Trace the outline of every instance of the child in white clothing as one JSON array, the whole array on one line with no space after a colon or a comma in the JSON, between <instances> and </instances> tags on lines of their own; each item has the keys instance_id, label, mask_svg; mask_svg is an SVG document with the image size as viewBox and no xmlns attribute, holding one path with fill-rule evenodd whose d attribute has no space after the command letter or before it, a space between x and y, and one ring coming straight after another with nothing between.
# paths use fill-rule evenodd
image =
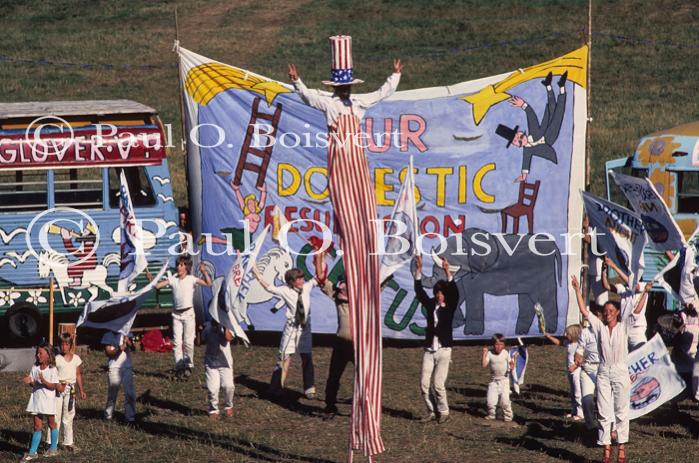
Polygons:
<instances>
[{"instance_id":1,"label":"child in white clothing","mask_svg":"<svg viewBox=\"0 0 699 463\"><path fill-rule=\"evenodd\" d=\"M74 451L73 422L76 412L75 404L78 393L81 400L86 400L87 396L83 388L83 384L81 370L82 360L75 352L75 339L72 333L61 333L61 354L56 357L56 366L58 373L58 379L60 384L64 386L64 390L58 395L57 399L55 420L58 432L63 428L63 445L66 450ZM50 433L47 433L46 442L51 444Z\"/></svg>"},{"instance_id":2,"label":"child in white clothing","mask_svg":"<svg viewBox=\"0 0 699 463\"><path fill-rule=\"evenodd\" d=\"M484 368L490 367L491 378L487 392L487 402L488 414L484 419L491 420L496 419L498 406L500 408L504 421L508 422L513 420L513 414L510 399L510 387L508 374L510 370L514 368L514 361L510 359L508 351L506 350L505 339L502 334L496 333L492 339L493 343L491 347L483 347L482 366Z\"/></svg>"},{"instance_id":3,"label":"child in white clothing","mask_svg":"<svg viewBox=\"0 0 699 463\"><path fill-rule=\"evenodd\" d=\"M569 385L569 394L571 402L571 412L565 416L572 419L574 421L580 421L584 420L584 416L582 406L581 370L578 368L572 368L575 363L575 355L577 350L582 329L579 324L573 324L565 328L565 335L566 339L563 343L548 333L544 333L546 338L555 345L562 346L567 348L566 368Z\"/></svg>"},{"instance_id":4,"label":"child in white clothing","mask_svg":"<svg viewBox=\"0 0 699 463\"><path fill-rule=\"evenodd\" d=\"M203 335L206 346L204 363L205 367L206 383L208 394L209 408L208 412L210 417L215 419L219 417L219 406L218 402L219 392L222 388L224 395L224 413L229 417L233 415L233 400L235 387L233 377L233 361L230 343L235 336L231 331L212 320L204 330Z\"/></svg>"},{"instance_id":5,"label":"child in white clothing","mask_svg":"<svg viewBox=\"0 0 699 463\"><path fill-rule=\"evenodd\" d=\"M22 461L31 461L39 458L38 447L41 441L41 432L43 424L42 417L46 417L51 435L51 445L45 456L57 456L58 431L55 420L56 406L56 392L63 392L63 387L58 380L58 372L56 368L52 348L47 344L42 344L36 348L36 362L30 373L23 378L23 382L32 388L32 393L26 411L33 415L33 432L29 452L24 454Z\"/></svg>"},{"instance_id":6,"label":"child in white clothing","mask_svg":"<svg viewBox=\"0 0 699 463\"><path fill-rule=\"evenodd\" d=\"M104 346L104 351L108 359L108 394L104 417L107 421L112 419L118 393L120 388L123 386L124 392L124 413L126 421L131 424L135 422L135 411L136 395L133 380L133 373L131 355L133 348L133 343L129 337L116 332L106 332L100 343Z\"/></svg>"},{"instance_id":7,"label":"child in white clothing","mask_svg":"<svg viewBox=\"0 0 699 463\"><path fill-rule=\"evenodd\" d=\"M211 286L212 281L204 265L200 264L199 269L205 279L203 280L191 275L192 267L191 256L178 256L176 263L176 275L171 275L166 279L158 282L155 288L160 289L166 286L170 286L173 292L174 304L172 315L173 323L173 340L176 374L178 378L191 376L191 371L193 367L194 349L194 343L196 331L196 325L195 312L193 308L194 285ZM152 281L152 275L148 272L147 277Z\"/></svg>"}]
</instances>

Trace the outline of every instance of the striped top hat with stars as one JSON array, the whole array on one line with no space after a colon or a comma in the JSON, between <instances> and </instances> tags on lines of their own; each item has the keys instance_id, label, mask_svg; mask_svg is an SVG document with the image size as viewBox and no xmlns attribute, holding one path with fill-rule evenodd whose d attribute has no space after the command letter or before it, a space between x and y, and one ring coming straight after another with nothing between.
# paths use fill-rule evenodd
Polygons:
<instances>
[{"instance_id":1,"label":"striped top hat with stars","mask_svg":"<svg viewBox=\"0 0 699 463\"><path fill-rule=\"evenodd\" d=\"M354 79L353 74L352 51L352 36L343 35L329 37L331 49L332 59L331 80L322 81L323 85L335 86L350 85L363 83L365 81L358 79Z\"/></svg>"}]
</instances>

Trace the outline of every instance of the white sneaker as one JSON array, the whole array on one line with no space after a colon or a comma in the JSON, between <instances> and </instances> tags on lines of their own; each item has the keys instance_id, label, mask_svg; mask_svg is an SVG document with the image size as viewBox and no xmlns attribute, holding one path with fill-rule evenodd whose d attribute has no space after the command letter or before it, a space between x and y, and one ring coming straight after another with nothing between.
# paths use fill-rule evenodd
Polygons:
<instances>
[{"instance_id":1,"label":"white sneaker","mask_svg":"<svg viewBox=\"0 0 699 463\"><path fill-rule=\"evenodd\" d=\"M305 396L308 400L312 400L315 399L316 395L316 388L314 387L312 387L304 391Z\"/></svg>"}]
</instances>

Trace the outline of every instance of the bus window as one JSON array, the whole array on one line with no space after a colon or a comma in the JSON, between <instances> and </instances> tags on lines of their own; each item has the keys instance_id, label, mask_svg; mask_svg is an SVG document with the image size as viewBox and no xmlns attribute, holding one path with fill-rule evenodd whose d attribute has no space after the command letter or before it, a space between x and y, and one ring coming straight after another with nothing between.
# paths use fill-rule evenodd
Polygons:
<instances>
[{"instance_id":1,"label":"bus window","mask_svg":"<svg viewBox=\"0 0 699 463\"><path fill-rule=\"evenodd\" d=\"M152 188L144 167L140 166L132 166L134 167L116 168L109 168L109 195L110 207L115 208L119 208L120 170L124 170L129 190L134 207L144 207L156 205L156 203Z\"/></svg>"},{"instance_id":2,"label":"bus window","mask_svg":"<svg viewBox=\"0 0 699 463\"><path fill-rule=\"evenodd\" d=\"M48 194L47 171L43 170L2 170L0 173L0 203L4 211L10 212L21 211L34 211L47 209L48 205Z\"/></svg>"},{"instance_id":3,"label":"bus window","mask_svg":"<svg viewBox=\"0 0 699 463\"><path fill-rule=\"evenodd\" d=\"M56 169L54 172L54 191L55 205L69 207L77 209L101 209L103 205L102 196L102 170L99 168L79 168L74 169Z\"/></svg>"},{"instance_id":4,"label":"bus window","mask_svg":"<svg viewBox=\"0 0 699 463\"><path fill-rule=\"evenodd\" d=\"M677 213L699 213L699 171L677 171L678 180L677 209Z\"/></svg>"}]
</instances>

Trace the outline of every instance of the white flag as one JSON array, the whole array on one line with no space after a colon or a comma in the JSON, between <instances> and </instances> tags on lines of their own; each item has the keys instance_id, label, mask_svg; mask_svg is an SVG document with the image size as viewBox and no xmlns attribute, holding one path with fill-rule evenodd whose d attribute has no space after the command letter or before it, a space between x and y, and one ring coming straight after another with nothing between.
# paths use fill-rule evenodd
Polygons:
<instances>
[{"instance_id":1,"label":"white flag","mask_svg":"<svg viewBox=\"0 0 699 463\"><path fill-rule=\"evenodd\" d=\"M148 292L152 290L168 269L169 260L166 260L157 275L150 283L139 290L124 296L113 297L108 300L97 300L87 303L76 325L92 328L105 329L111 331L118 332L124 335L128 334L137 314L138 310L146 297Z\"/></svg>"},{"instance_id":2,"label":"white flag","mask_svg":"<svg viewBox=\"0 0 699 463\"><path fill-rule=\"evenodd\" d=\"M256 264L256 260L267 234L270 229L270 225L267 225L256 239L251 250L249 255L243 258L241 262L237 262L230 268L229 275L233 272L242 270L242 275L236 278L232 277L226 279L225 292L225 299L226 307L230 308L233 314L239 312L238 308L246 298L252 281L255 277L252 271L252 266Z\"/></svg>"},{"instance_id":3,"label":"white flag","mask_svg":"<svg viewBox=\"0 0 699 463\"><path fill-rule=\"evenodd\" d=\"M232 280L234 279L235 267L240 265L240 255L237 260L231 267L227 273L225 278L217 278L212 285L212 292L213 296L209 306L209 312L212 318L219 324L230 330L235 336L243 341L247 347L250 343L248 337L234 316L232 307L227 305L226 296L226 288L233 284Z\"/></svg>"},{"instance_id":4,"label":"white flag","mask_svg":"<svg viewBox=\"0 0 699 463\"><path fill-rule=\"evenodd\" d=\"M690 238L688 244L684 245L671 261L658 273L654 279L659 283L677 299L683 303L688 304L693 304L695 308L699 308L699 264L697 246L699 243L699 227Z\"/></svg>"},{"instance_id":5,"label":"white flag","mask_svg":"<svg viewBox=\"0 0 699 463\"><path fill-rule=\"evenodd\" d=\"M635 213L617 204L610 202L586 192L581 192L588 217L590 226L596 229L597 242L601 248L629 278L629 288L635 288L642 275L644 266L643 259L643 252L647 239L641 218Z\"/></svg>"},{"instance_id":6,"label":"white flag","mask_svg":"<svg viewBox=\"0 0 699 463\"><path fill-rule=\"evenodd\" d=\"M383 282L407 262L411 260L416 252L416 242L418 234L418 221L414 189L415 185L413 171L412 155L410 159L409 169L405 176L399 195L391 215L387 234L383 235L383 223L381 224L379 237L381 246L385 246L384 254L381 261L380 274L380 281ZM384 241L384 237L389 239Z\"/></svg>"},{"instance_id":7,"label":"white flag","mask_svg":"<svg viewBox=\"0 0 699 463\"><path fill-rule=\"evenodd\" d=\"M629 354L627 364L631 382L630 393L630 403L629 418L632 420L648 413L676 396L683 391L686 385L684 381L678 374L660 335L656 334L651 340Z\"/></svg>"},{"instance_id":8,"label":"white flag","mask_svg":"<svg viewBox=\"0 0 699 463\"><path fill-rule=\"evenodd\" d=\"M639 178L617 173L611 172L612 177L626 197L634 211L639 214L646 231L656 250L661 251L681 249L686 244L683 234L671 214L662 198L648 178Z\"/></svg>"},{"instance_id":9,"label":"white flag","mask_svg":"<svg viewBox=\"0 0 699 463\"><path fill-rule=\"evenodd\" d=\"M118 286L118 293L123 295L129 293L129 287L139 274L147 268L147 262L143 244L143 233L141 228L136 219L125 175L123 170L121 170L120 177L120 226L121 230L120 247L120 270Z\"/></svg>"}]
</instances>

